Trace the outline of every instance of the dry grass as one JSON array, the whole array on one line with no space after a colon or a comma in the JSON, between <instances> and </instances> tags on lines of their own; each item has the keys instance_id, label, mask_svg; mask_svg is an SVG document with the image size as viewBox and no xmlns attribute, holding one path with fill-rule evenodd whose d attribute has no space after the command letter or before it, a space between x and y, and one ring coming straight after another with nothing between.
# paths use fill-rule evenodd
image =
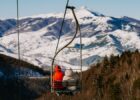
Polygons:
<instances>
[{"instance_id":1,"label":"dry grass","mask_svg":"<svg viewBox=\"0 0 140 100\"><path fill-rule=\"evenodd\" d=\"M49 72L45 71L37 66L34 65L27 62L20 60L19 62L19 60L5 55L1 54L0 55L0 68L4 67L8 68L11 67L22 68L20 67L24 68L28 68L31 69L35 71L39 71L38 72L43 74L46 75L46 74L49 75Z\"/></svg>"}]
</instances>

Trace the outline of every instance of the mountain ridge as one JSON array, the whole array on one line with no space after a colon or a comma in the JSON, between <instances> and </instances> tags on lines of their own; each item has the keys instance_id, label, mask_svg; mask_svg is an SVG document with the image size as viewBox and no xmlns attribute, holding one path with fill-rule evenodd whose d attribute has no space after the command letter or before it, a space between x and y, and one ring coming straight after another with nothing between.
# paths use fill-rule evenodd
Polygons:
<instances>
[{"instance_id":1,"label":"mountain ridge","mask_svg":"<svg viewBox=\"0 0 140 100\"><path fill-rule=\"evenodd\" d=\"M76 15L80 24L82 36L83 44L82 42L83 48L83 66L84 64L83 70L86 70L91 64L99 62L104 56L109 56L113 54L116 55L120 55L125 51L129 50L130 51L135 51L136 49L140 50L140 26L139 21L128 17L118 18L106 16L102 14L91 12L93 11L83 8L79 8L81 9L75 10ZM62 22L62 14L58 13L60 14L48 14L48 16L36 17L33 18L29 17L22 19L19 20L20 42L21 51L21 55L22 59L38 66L45 68L49 66L51 66L51 62L53 57L55 53L54 52L59 34L61 22ZM18 45L17 44L17 35L16 20L12 19L13 23L11 27L7 26L5 27L6 24L0 23L0 27L1 37L0 39L1 43L1 47L5 47L5 49L1 48L0 49L1 53L6 55L9 54L14 57L16 58ZM78 67L80 63L80 59L79 55L80 50L77 45L80 45L79 33L73 42L69 47L71 47L72 48L67 48L60 53L56 59L57 60L59 60L55 62L55 64L59 64L66 67L78 68ZM69 11L66 17L60 41L59 49L67 43L69 42L75 32L75 23L71 12ZM7 31L3 31L4 29L8 29ZM6 50L10 50L11 52L6 51ZM11 22L10 24L7 25L11 25ZM97 59L93 59L96 58L97 56Z\"/></svg>"}]
</instances>

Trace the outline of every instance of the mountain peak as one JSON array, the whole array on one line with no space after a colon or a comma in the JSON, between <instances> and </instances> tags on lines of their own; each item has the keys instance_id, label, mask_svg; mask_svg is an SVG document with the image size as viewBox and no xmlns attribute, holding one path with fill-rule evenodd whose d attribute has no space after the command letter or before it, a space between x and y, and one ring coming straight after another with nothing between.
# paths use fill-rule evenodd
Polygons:
<instances>
[{"instance_id":1,"label":"mountain peak","mask_svg":"<svg viewBox=\"0 0 140 100\"><path fill-rule=\"evenodd\" d=\"M105 55L109 56L112 54L117 55L122 53L123 51L128 50L132 51L136 49L140 50L140 38L139 40L140 25L135 22L134 20L126 21L126 18L124 19L117 18L113 17L103 16L105 15L95 12L94 12L86 7L83 7L75 9L75 13L79 22L82 35L83 42L82 43L84 52L83 59L83 63L84 69L89 68L86 66L88 66L101 60L101 58L105 56ZM63 13L59 13L45 14L33 17L28 17L25 19L20 19L20 25L19 29L21 34L20 37L20 45L22 49L21 48L21 53L24 54L24 59L34 64L42 67L47 66L45 65L50 66L53 56L55 52L56 45L60 30L64 12ZM17 54L17 39L17 35L16 20L6 20L0 23L0 34L5 35L0 38L1 43L0 44L0 51L4 54L13 54L13 55ZM69 47L70 47L70 49L66 49L60 53L61 54L57 57L57 61L56 64L64 65L65 66L74 68L76 65L77 69L80 65L79 60L80 62L79 57L80 44L79 34L77 34L77 36ZM69 10L67 13L63 29L59 46L58 50L66 44L64 43L68 43L71 38L73 38L73 36L75 32L75 21L72 12ZM8 51L10 50L11 52Z\"/></svg>"},{"instance_id":2,"label":"mountain peak","mask_svg":"<svg viewBox=\"0 0 140 100\"><path fill-rule=\"evenodd\" d=\"M90 9L85 6L80 7L79 9L76 10L80 11L83 14L85 13L86 14L90 15L90 16L105 16L102 14L98 12L94 11ZM83 13L82 12L83 12Z\"/></svg>"},{"instance_id":3,"label":"mountain peak","mask_svg":"<svg viewBox=\"0 0 140 100\"><path fill-rule=\"evenodd\" d=\"M80 8L76 8L75 12L77 17L80 18L82 18L86 16L91 17L93 17L104 16L104 15L98 12L92 10L85 6L81 6ZM63 17L63 13L61 12L59 13L55 13L41 14L30 16L25 16L20 18L20 19L33 18L44 18L53 17L62 18ZM70 16L70 19L72 15L70 14L72 13L68 11L67 13L68 17L67 15L68 19Z\"/></svg>"}]
</instances>

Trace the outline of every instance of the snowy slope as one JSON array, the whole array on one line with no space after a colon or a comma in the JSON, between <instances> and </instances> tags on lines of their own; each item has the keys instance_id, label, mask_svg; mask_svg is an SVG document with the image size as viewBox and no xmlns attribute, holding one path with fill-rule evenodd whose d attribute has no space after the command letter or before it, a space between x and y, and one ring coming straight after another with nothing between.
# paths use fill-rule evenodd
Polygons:
<instances>
[{"instance_id":1,"label":"snowy slope","mask_svg":"<svg viewBox=\"0 0 140 100\"><path fill-rule=\"evenodd\" d=\"M105 56L109 56L112 54L116 55L120 54L125 51L128 50L132 51L138 49L140 50L140 22L139 20L135 20L129 17L117 18L106 16L102 14L97 13L84 8L79 8L81 9L76 10L76 14L79 21L81 27L83 47L83 70L86 70L90 65L99 61ZM27 61L36 65L38 65L44 69L48 69L51 64L53 58L60 29L60 27L62 20L63 13L58 13L60 14L47 14L35 16L25 17L20 19L20 38L21 58L26 61ZM0 22L0 31L2 35L0 39L0 53L1 53L15 57L17 57L17 51L18 53L17 46L17 34L16 23L12 24L11 28L7 28L7 30L3 31L5 28L7 24L2 25ZM62 65L64 67L70 67L78 69L80 65L80 47L79 49L80 44L79 33L76 38L70 46L62 51L57 57L55 63L56 64ZM71 40L74 34L75 30L75 25L73 17L71 12L69 10L65 21L65 22L63 31L60 42L59 49L62 47ZM2 26L3 29L1 29Z\"/></svg>"}]
</instances>

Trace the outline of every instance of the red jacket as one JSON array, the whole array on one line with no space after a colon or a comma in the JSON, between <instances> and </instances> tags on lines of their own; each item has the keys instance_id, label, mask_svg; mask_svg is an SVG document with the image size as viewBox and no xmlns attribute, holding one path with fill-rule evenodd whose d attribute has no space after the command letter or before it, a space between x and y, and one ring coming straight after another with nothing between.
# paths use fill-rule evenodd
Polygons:
<instances>
[{"instance_id":1,"label":"red jacket","mask_svg":"<svg viewBox=\"0 0 140 100\"><path fill-rule=\"evenodd\" d=\"M63 89L62 82L64 74L63 73L61 70L62 69L58 66L56 66L54 70L53 79L53 88L56 89Z\"/></svg>"}]
</instances>

